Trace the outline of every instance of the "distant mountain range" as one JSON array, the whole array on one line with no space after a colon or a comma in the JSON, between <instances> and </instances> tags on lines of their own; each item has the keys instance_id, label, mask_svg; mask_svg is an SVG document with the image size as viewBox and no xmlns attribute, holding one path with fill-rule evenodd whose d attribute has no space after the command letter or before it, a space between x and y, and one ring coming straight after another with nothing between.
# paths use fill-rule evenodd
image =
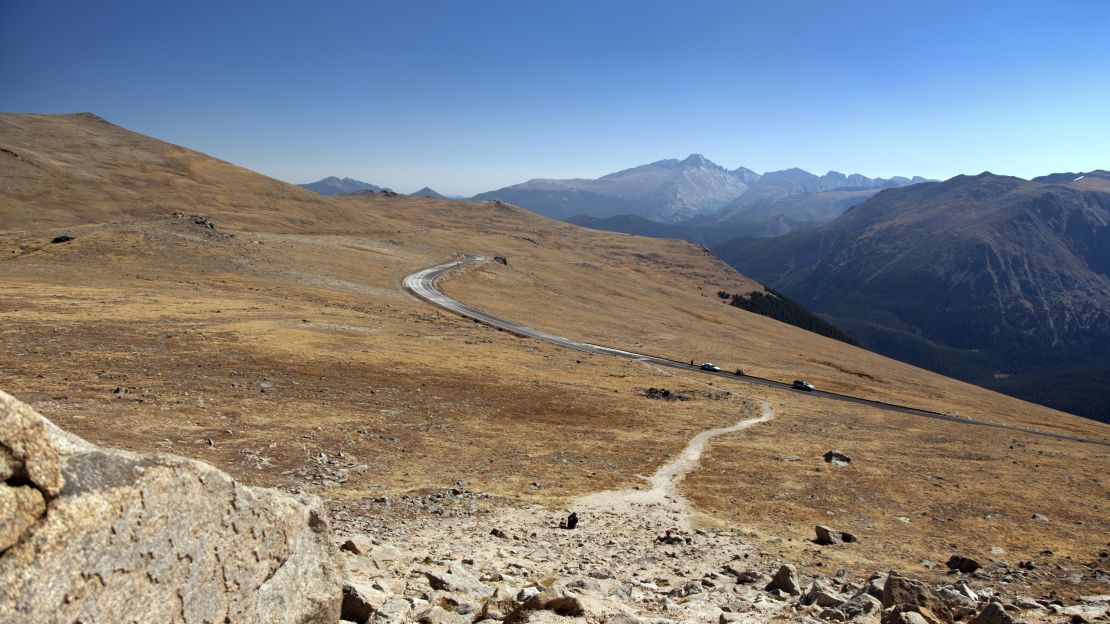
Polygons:
<instances>
[{"instance_id":1,"label":"distant mountain range","mask_svg":"<svg viewBox=\"0 0 1110 624\"><path fill-rule=\"evenodd\" d=\"M666 160L614 173L595 180L536 180L477 195L474 199L500 199L548 216L591 228L664 238L681 238L711 246L739 236L776 236L826 223L885 188L893 188L926 181L920 177L870 178L859 174L845 175L835 171L819 176L797 168L760 174L743 167L729 171L696 154L682 160Z\"/></svg>"},{"instance_id":2,"label":"distant mountain range","mask_svg":"<svg viewBox=\"0 0 1110 624\"><path fill-rule=\"evenodd\" d=\"M797 168L760 174L745 167L729 170L695 153L682 160L663 160L591 179L537 179L473 196L475 200L499 199L551 218L570 221L591 228L667 238L680 238L711 245L739 236L776 236L828 222L853 205L863 201L880 190L925 181L919 177L870 178L859 174L845 175L832 170L821 177ZM338 195L362 191L380 191L384 188L349 178L330 177L301 187L323 194ZM426 186L411 196L448 198ZM644 220L662 224L679 224L678 229L645 224Z\"/></svg>"},{"instance_id":3,"label":"distant mountain range","mask_svg":"<svg viewBox=\"0 0 1110 624\"><path fill-rule=\"evenodd\" d=\"M383 190L383 187L353 179L348 177L340 178L332 176L310 183L296 185L323 195L341 195L361 191L372 191L377 192Z\"/></svg>"},{"instance_id":4,"label":"distant mountain range","mask_svg":"<svg viewBox=\"0 0 1110 624\"><path fill-rule=\"evenodd\" d=\"M827 224L776 238L741 238L716 246L717 253L734 267L828 318L867 347L897 359L1078 414L1110 422L1110 173L1103 171L1049 175L1031 180L985 174L883 190Z\"/></svg>"},{"instance_id":5,"label":"distant mountain range","mask_svg":"<svg viewBox=\"0 0 1110 624\"><path fill-rule=\"evenodd\" d=\"M698 155L692 155L683 160L663 160L610 174L597 179L537 179L474 196L478 200L498 199L549 217L562 220L579 215L602 218L620 215L632 215L666 223L670 223L719 210L747 191L750 185L745 181L757 175L747 170L730 171Z\"/></svg>"}]
</instances>

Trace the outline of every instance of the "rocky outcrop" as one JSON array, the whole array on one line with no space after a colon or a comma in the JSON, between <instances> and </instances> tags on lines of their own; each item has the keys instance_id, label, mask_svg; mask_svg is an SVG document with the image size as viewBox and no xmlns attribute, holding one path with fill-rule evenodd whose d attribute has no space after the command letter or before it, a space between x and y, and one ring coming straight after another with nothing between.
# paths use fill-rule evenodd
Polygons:
<instances>
[{"instance_id":1,"label":"rocky outcrop","mask_svg":"<svg viewBox=\"0 0 1110 624\"><path fill-rule=\"evenodd\" d=\"M205 463L169 455L143 455L99 448L66 433L11 396L0 391L0 510L0 621L12 623L130 621L187 622L255 621L301 623L337 621L341 598L342 565L333 549L329 524L315 499L296 499L276 491L245 486Z\"/></svg>"}]
</instances>

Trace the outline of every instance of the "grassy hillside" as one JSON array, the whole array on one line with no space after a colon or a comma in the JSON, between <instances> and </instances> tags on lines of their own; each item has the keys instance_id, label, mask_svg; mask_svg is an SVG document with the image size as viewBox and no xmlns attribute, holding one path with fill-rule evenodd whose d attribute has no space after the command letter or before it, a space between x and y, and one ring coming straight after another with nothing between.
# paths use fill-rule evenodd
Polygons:
<instances>
[{"instance_id":1,"label":"grassy hillside","mask_svg":"<svg viewBox=\"0 0 1110 624\"><path fill-rule=\"evenodd\" d=\"M777 415L756 438L742 432L719 438L681 488L703 513L698 520L762 533L761 549L787 554L812 534L812 518L848 508L848 498L808 497L809 490L835 480L836 492L848 492L859 477L872 496L897 497L902 503L964 508L975 490L877 479L915 464L951 484L964 483L991 452L991 506L1007 513L993 520L965 513L960 547L973 555L999 544L1019 558L1042 551L1044 542L1029 538L1025 519L1051 505L1054 521L1067 524L1051 547L1062 556L1090 557L1109 531L1104 476L1069 480L1076 466L1105 466L1103 447L1047 440L1020 433L912 418L729 380L676 376L643 363L572 352L500 332L431 307L402 291L403 276L466 251L507 257L447 278L443 290L465 302L561 335L688 360L710 361L786 381L801 376L822 387L1000 422L1110 439L1110 428L949 379L721 303L716 292L749 293L761 288L696 244L587 230L496 202L459 202L379 194L322 198L245 170L84 117L5 116L0 145L28 155L38 175L0 171L6 231L0 232L0 364L4 387L62 426L98 444L142 450L165 450L210 461L249 483L301 488L356 507L374 499L460 486L490 495L482 505L537 503L556 509L578 494L638 484L701 431L734 423L769 402ZM900 534L875 531L845 565L862 574L877 566L945 557L952 535L944 514L916 516L912 528L936 539L898 541ZM882 528L890 524L887 505L856 505L843 521ZM833 445L858 458L852 470L828 474L814 449ZM772 515L773 483L790 484L789 518ZM691 401L652 401L643 391L651 387L690 392ZM805 453L806 469L767 456ZM216 222L215 229L172 213L204 213ZM180 154L187 165L166 163L166 153ZM144 192L130 195L120 180ZM807 554L803 569L821 560Z\"/></svg>"}]
</instances>

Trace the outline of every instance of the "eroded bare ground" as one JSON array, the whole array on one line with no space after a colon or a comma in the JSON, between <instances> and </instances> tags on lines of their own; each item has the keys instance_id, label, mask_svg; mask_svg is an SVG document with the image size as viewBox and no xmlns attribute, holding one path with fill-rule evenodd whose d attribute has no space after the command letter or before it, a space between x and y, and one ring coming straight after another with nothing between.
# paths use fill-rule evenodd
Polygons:
<instances>
[{"instance_id":1,"label":"eroded bare ground","mask_svg":"<svg viewBox=\"0 0 1110 624\"><path fill-rule=\"evenodd\" d=\"M670 263L621 254L630 239L604 234L565 237L560 224L520 237L532 220L476 205L437 215L433 202L368 203L388 225L355 233L307 235L213 231L171 216L147 222L67 228L76 240L58 246L48 243L60 230L0 234L0 383L62 426L98 444L141 450L164 450L209 461L249 483L315 492L329 500L341 529L389 542L418 561L483 560L504 570L514 560L529 571L506 575L519 584L610 569L623 584L644 579L643 612L662 614L691 597L670 593L746 554L762 580L782 561L796 562L803 574L860 578L894 566L937 584L952 580L942 565L953 553L975 557L985 564L968 582L1008 597L1067 598L1106 592L1107 455L1104 449L818 402L798 393L674 377L634 362L574 353L505 334L432 308L404 294L399 282L408 272L443 261L460 249L509 256L509 266L491 265L448 280L449 293L509 318L534 318L537 327L616 346L643 347L658 339L664 355L756 367L761 374L788 379L798 373L830 387L871 393L947 411L1106 438L1107 428L946 380L722 306L707 296L728 273L680 254ZM586 507L578 532L557 529L560 511L589 493L651 487L649 478L700 433L759 417L763 400L773 407L775 419L711 439L677 491L693 510L691 544L655 544L661 530L684 523L674 497L645 514ZM861 541L832 548L811 543L818 522L856 533ZM735 581L712 577L730 599L755 605L757 594L737 594ZM850 467L832 468L820 456L834 447L854 457ZM670 401L647 398L649 387L665 387L690 399ZM459 223L487 217L483 231L470 237ZM507 542L487 535L497 526L512 535Z\"/></svg>"}]
</instances>

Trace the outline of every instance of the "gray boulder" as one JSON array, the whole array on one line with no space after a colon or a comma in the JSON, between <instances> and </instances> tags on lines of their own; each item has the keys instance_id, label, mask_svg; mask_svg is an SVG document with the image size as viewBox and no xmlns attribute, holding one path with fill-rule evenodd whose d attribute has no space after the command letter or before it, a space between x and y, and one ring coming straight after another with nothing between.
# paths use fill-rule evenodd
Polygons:
<instances>
[{"instance_id":1,"label":"gray boulder","mask_svg":"<svg viewBox=\"0 0 1110 624\"><path fill-rule=\"evenodd\" d=\"M793 596L798 596L802 593L795 568L789 564L784 564L779 569L765 589L772 592L777 590Z\"/></svg>"},{"instance_id":2,"label":"gray boulder","mask_svg":"<svg viewBox=\"0 0 1110 624\"><path fill-rule=\"evenodd\" d=\"M969 622L969 624L1015 624L1014 618L1007 614L1001 604L996 602L990 602L973 618Z\"/></svg>"},{"instance_id":3,"label":"gray boulder","mask_svg":"<svg viewBox=\"0 0 1110 624\"><path fill-rule=\"evenodd\" d=\"M817 579L811 584L806 593L802 596L801 601L803 605L809 605L814 604L820 607L838 607L847 601L835 590L822 581Z\"/></svg>"},{"instance_id":4,"label":"gray boulder","mask_svg":"<svg viewBox=\"0 0 1110 624\"><path fill-rule=\"evenodd\" d=\"M920 613L926 620L947 623L954 621L953 613L947 603L929 586L923 582L902 576L893 570L888 576L885 583L881 600L884 609L897 608L899 612L895 616L904 611L912 611ZM884 614L884 622L889 618Z\"/></svg>"},{"instance_id":5,"label":"gray boulder","mask_svg":"<svg viewBox=\"0 0 1110 624\"><path fill-rule=\"evenodd\" d=\"M244 486L208 464L171 455L146 455L99 448L65 432L11 396L0 391L0 448L5 449L0 499L15 515L0 522L0 620L7 623L131 621L185 622L254 621L298 623L335 622L340 616L342 565L334 550L330 528L317 499L297 499L273 490Z\"/></svg>"},{"instance_id":6,"label":"gray boulder","mask_svg":"<svg viewBox=\"0 0 1110 624\"><path fill-rule=\"evenodd\" d=\"M461 565L457 563L451 563L448 571L430 570L424 573L433 589L449 592L465 594L484 598L490 596L494 590L483 584Z\"/></svg>"}]
</instances>

